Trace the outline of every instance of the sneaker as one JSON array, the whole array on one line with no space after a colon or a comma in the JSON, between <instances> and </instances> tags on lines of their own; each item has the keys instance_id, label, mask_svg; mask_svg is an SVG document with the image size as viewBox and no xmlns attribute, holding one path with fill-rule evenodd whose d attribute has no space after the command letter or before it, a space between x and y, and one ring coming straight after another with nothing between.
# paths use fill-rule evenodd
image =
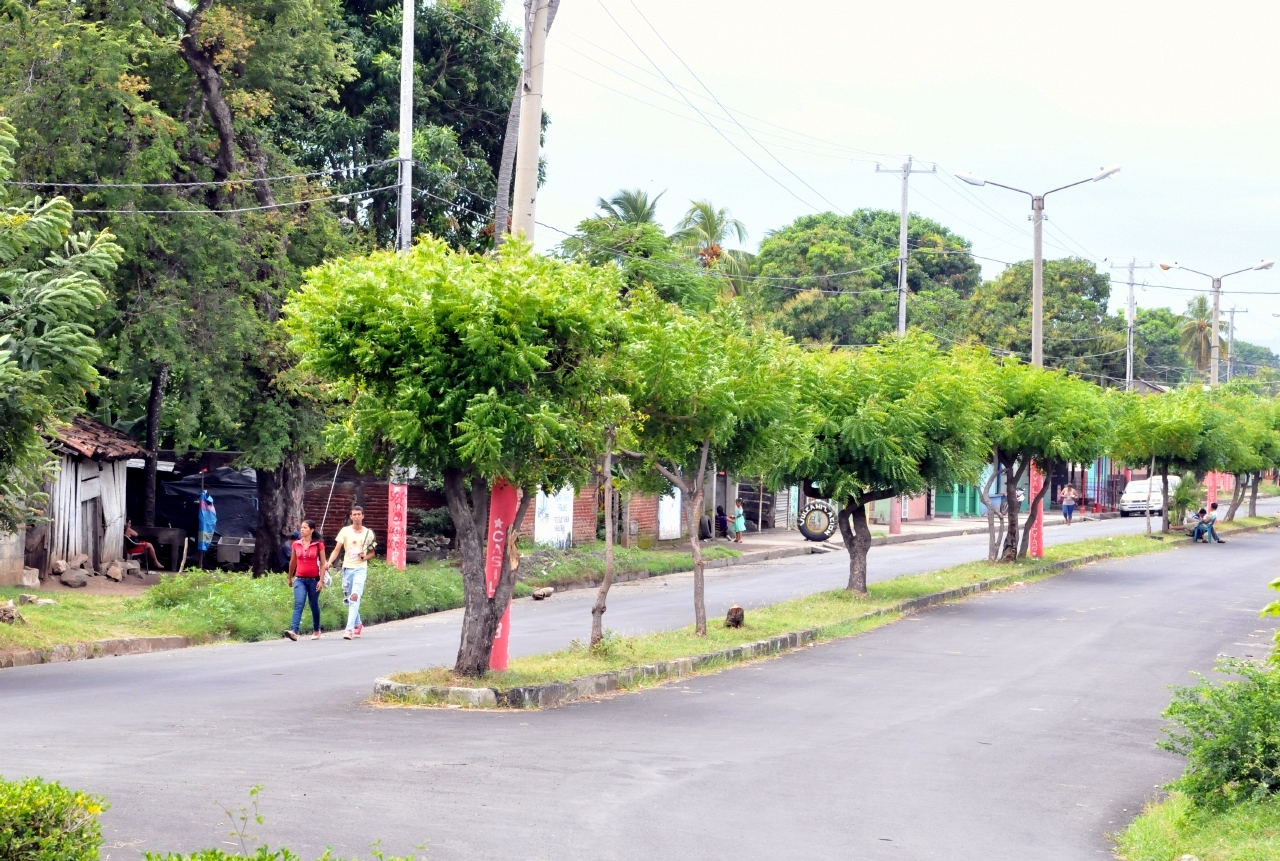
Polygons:
<instances>
[{"instance_id":1,"label":"sneaker","mask_svg":"<svg viewBox=\"0 0 1280 861\"><path fill-rule=\"evenodd\" d=\"M360 622L354 630L354 636L359 638L362 634L364 627Z\"/></svg>"},{"instance_id":2,"label":"sneaker","mask_svg":"<svg viewBox=\"0 0 1280 861\"><path fill-rule=\"evenodd\" d=\"M313 633L312 638L313 640L317 640L321 639L321 632L317 630Z\"/></svg>"},{"instance_id":3,"label":"sneaker","mask_svg":"<svg viewBox=\"0 0 1280 861\"><path fill-rule=\"evenodd\" d=\"M298 641L298 634L292 630L287 630L284 634L284 636L293 641Z\"/></svg>"},{"instance_id":4,"label":"sneaker","mask_svg":"<svg viewBox=\"0 0 1280 861\"><path fill-rule=\"evenodd\" d=\"M343 639L349 640L353 638L354 633L351 629L347 629L344 633Z\"/></svg>"}]
</instances>

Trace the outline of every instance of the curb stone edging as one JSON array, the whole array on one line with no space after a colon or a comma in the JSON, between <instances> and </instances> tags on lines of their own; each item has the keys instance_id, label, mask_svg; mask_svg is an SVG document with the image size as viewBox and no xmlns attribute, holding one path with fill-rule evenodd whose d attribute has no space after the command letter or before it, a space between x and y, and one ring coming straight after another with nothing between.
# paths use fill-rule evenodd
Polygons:
<instances>
[{"instance_id":1,"label":"curb stone edging","mask_svg":"<svg viewBox=\"0 0 1280 861\"><path fill-rule=\"evenodd\" d=\"M226 639L226 637L202 638L191 638L179 636L159 636L153 637L119 638L69 644L61 644L42 649L0 652L0 669L25 666L156 652L183 648Z\"/></svg>"},{"instance_id":2,"label":"curb stone edging","mask_svg":"<svg viewBox=\"0 0 1280 861\"><path fill-rule=\"evenodd\" d=\"M1063 571L1114 558L1107 552L1042 565L1023 571L912 598L833 624L778 635L728 649L576 678L568 681L517 687L504 690L490 688L442 687L399 683L385 677L376 679L373 688L374 700L391 699L425 705L451 704L483 708L503 707L515 709L553 708L635 686L644 682L679 678L707 670L791 651L837 635L831 633L837 628L884 616L915 613L933 606L1016 583L1044 574ZM1280 526L1280 522L1231 529L1234 535ZM1191 543L1189 536L1169 539L1166 546Z\"/></svg>"}]
</instances>

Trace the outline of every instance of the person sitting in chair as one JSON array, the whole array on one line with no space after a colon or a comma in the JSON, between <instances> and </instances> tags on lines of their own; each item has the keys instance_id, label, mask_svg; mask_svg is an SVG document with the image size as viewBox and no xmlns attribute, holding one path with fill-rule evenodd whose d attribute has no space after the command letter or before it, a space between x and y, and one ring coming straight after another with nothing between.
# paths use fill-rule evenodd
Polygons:
<instances>
[{"instance_id":1,"label":"person sitting in chair","mask_svg":"<svg viewBox=\"0 0 1280 861\"><path fill-rule=\"evenodd\" d=\"M140 540L136 531L131 527L131 521L127 519L124 533L126 554L131 558L146 555L152 568L163 569L158 559L153 545L145 540Z\"/></svg>"}]
</instances>

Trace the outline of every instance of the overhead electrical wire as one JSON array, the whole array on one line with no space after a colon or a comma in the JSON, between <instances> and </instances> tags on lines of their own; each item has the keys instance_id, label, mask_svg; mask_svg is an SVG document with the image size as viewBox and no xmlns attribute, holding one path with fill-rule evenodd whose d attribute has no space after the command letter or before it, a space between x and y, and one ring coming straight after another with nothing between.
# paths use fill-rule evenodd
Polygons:
<instances>
[{"instance_id":1,"label":"overhead electrical wire","mask_svg":"<svg viewBox=\"0 0 1280 861\"><path fill-rule=\"evenodd\" d=\"M273 210L367 195L400 187L396 184L370 189L340 193L295 201L281 202L274 205L263 205L225 209L76 209L75 214L161 215L221 215L238 214L256 211Z\"/></svg>"},{"instance_id":2,"label":"overhead electrical wire","mask_svg":"<svg viewBox=\"0 0 1280 861\"><path fill-rule=\"evenodd\" d=\"M142 183L94 183L72 182L44 182L7 180L0 183L4 185L32 188L118 189L221 187L231 185L240 185L308 178L361 171L394 163L399 159L388 159L381 161L358 166L333 169L297 174L290 174L259 178L248 178L187 182Z\"/></svg>"}]
</instances>

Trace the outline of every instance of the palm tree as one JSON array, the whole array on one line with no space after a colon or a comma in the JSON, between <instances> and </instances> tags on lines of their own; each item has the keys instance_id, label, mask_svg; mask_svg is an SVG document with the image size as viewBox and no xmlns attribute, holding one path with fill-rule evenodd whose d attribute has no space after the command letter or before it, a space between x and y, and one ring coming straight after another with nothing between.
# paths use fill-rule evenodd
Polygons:
<instances>
[{"instance_id":1,"label":"palm tree","mask_svg":"<svg viewBox=\"0 0 1280 861\"><path fill-rule=\"evenodd\" d=\"M729 216L727 208L716 209L709 200L691 201L691 207L677 227L677 231L671 237L674 241L692 251L701 266L708 269L718 268L735 275L743 274L747 268L743 253L724 249L722 244L733 235L740 242L745 241L747 233L744 223Z\"/></svg>"},{"instance_id":2,"label":"palm tree","mask_svg":"<svg viewBox=\"0 0 1280 861\"><path fill-rule=\"evenodd\" d=\"M623 223L642 224L656 224L656 208L658 201L665 192L661 192L651 199L645 191L638 189L633 190L621 190L611 198L607 200L603 198L598 199L597 206L603 213L606 218L613 218Z\"/></svg>"},{"instance_id":3,"label":"palm tree","mask_svg":"<svg viewBox=\"0 0 1280 861\"><path fill-rule=\"evenodd\" d=\"M1203 295L1198 295L1188 303L1186 311L1182 316L1182 323L1180 329L1180 341L1183 352L1199 371L1208 371L1212 355L1212 313L1207 298ZM1219 337L1220 352L1225 351L1225 342Z\"/></svg>"}]
</instances>

